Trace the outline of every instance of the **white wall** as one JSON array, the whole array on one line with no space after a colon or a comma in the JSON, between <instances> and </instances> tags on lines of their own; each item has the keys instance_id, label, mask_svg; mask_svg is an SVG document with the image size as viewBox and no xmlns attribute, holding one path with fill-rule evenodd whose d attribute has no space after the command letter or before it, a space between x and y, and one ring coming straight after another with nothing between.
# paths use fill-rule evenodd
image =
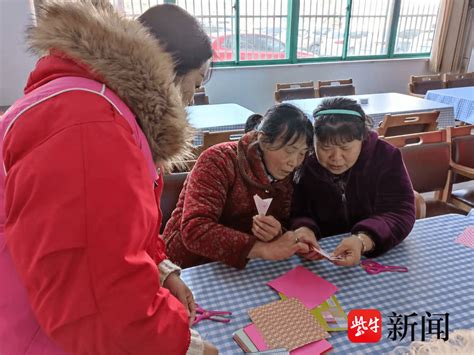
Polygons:
<instances>
[{"instance_id":1,"label":"white wall","mask_svg":"<svg viewBox=\"0 0 474 355\"><path fill-rule=\"evenodd\" d=\"M33 67L36 60L27 51L27 47L24 41L26 28L31 22L31 15L30 2L27 0L0 0L0 106L10 104L21 95L29 73Z\"/></svg>"},{"instance_id":2,"label":"white wall","mask_svg":"<svg viewBox=\"0 0 474 355\"><path fill-rule=\"evenodd\" d=\"M289 82L324 79L345 78L353 78L357 93L397 92L406 93L409 76L413 74L424 74L428 72L427 59L405 59L401 60L361 61L355 62L294 65L283 65L263 67L233 68L223 68L215 69L211 79L206 88L211 103L219 103L232 102L240 104L256 112L263 112L273 104L273 94L276 82ZM26 46L24 42L26 26L31 22L30 0L0 0L0 106L10 104L21 95L24 86L29 73L34 66L35 61L26 50Z\"/></svg>"},{"instance_id":3,"label":"white wall","mask_svg":"<svg viewBox=\"0 0 474 355\"><path fill-rule=\"evenodd\" d=\"M428 74L428 59L402 59L400 60L385 60L310 64L296 65L283 65L260 67L236 68L217 68L213 73L211 79L206 85L206 92L209 97L210 103L216 103L235 102L256 112L262 113L274 103L274 92L276 83L295 82L299 81L337 79L353 78L356 94L391 92L407 93L407 88L410 75Z\"/></svg>"}]
</instances>

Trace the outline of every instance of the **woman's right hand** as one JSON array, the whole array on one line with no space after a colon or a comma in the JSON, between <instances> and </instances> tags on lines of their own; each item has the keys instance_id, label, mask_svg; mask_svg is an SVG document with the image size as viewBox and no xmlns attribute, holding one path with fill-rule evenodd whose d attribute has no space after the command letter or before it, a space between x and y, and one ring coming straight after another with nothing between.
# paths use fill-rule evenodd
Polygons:
<instances>
[{"instance_id":1,"label":"woman's right hand","mask_svg":"<svg viewBox=\"0 0 474 355\"><path fill-rule=\"evenodd\" d=\"M257 241L249 254L249 258L261 258L267 260L282 260L287 259L297 253L305 254L309 252L309 247L307 243L299 240L295 232L291 231L288 231L278 238L270 242L265 242Z\"/></svg>"},{"instance_id":2,"label":"woman's right hand","mask_svg":"<svg viewBox=\"0 0 474 355\"><path fill-rule=\"evenodd\" d=\"M206 355L214 355L218 354L218 350L213 344L206 341L204 341L204 349L203 354Z\"/></svg>"},{"instance_id":3,"label":"woman's right hand","mask_svg":"<svg viewBox=\"0 0 474 355\"><path fill-rule=\"evenodd\" d=\"M316 252L313 248L320 249L317 239L313 231L307 227L300 227L294 231L299 240L308 244L309 248L309 253L297 253L300 255L309 260L320 260L324 258L320 253Z\"/></svg>"}]
</instances>

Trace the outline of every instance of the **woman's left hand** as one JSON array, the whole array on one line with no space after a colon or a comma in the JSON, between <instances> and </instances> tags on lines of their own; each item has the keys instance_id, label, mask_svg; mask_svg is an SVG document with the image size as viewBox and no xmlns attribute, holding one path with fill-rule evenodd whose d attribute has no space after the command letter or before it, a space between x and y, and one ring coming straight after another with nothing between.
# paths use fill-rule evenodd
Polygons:
<instances>
[{"instance_id":1,"label":"woman's left hand","mask_svg":"<svg viewBox=\"0 0 474 355\"><path fill-rule=\"evenodd\" d=\"M196 307L193 295L191 291L187 286L177 274L173 272L166 279L163 285L163 287L167 288L173 296L175 296L184 306L188 312L190 327L195 319L196 313Z\"/></svg>"},{"instance_id":2,"label":"woman's left hand","mask_svg":"<svg viewBox=\"0 0 474 355\"><path fill-rule=\"evenodd\" d=\"M333 261L334 264L342 266L352 266L359 265L362 254L363 248L362 242L356 235L351 235L350 237L344 238L341 242L336 248L332 254L335 257L339 257L342 259Z\"/></svg>"}]
</instances>

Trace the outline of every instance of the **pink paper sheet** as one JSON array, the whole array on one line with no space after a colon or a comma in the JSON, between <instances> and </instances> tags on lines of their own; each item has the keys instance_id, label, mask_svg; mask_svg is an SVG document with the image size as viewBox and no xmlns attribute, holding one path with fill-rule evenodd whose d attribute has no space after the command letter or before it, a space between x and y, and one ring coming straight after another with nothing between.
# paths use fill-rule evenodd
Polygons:
<instances>
[{"instance_id":1,"label":"pink paper sheet","mask_svg":"<svg viewBox=\"0 0 474 355\"><path fill-rule=\"evenodd\" d=\"M267 283L271 287L280 292L289 298L293 297L298 299L309 309L315 308L331 296L337 291L337 287L333 284L318 276L302 266L297 266L297 267L283 275Z\"/></svg>"},{"instance_id":2,"label":"pink paper sheet","mask_svg":"<svg viewBox=\"0 0 474 355\"><path fill-rule=\"evenodd\" d=\"M290 352L290 355L318 355L323 353L331 349L333 347L332 346L327 340L323 339L322 340L308 344L304 346L294 350Z\"/></svg>"},{"instance_id":3,"label":"pink paper sheet","mask_svg":"<svg viewBox=\"0 0 474 355\"><path fill-rule=\"evenodd\" d=\"M318 355L332 348L332 346L327 340L323 339L322 340L308 344L304 346L294 350L289 353L292 355ZM254 324L250 324L244 328L244 331L260 352L261 351L269 350L263 338Z\"/></svg>"},{"instance_id":4,"label":"pink paper sheet","mask_svg":"<svg viewBox=\"0 0 474 355\"><path fill-rule=\"evenodd\" d=\"M455 241L458 243L474 249L474 226L469 226L459 235Z\"/></svg>"},{"instance_id":5,"label":"pink paper sheet","mask_svg":"<svg viewBox=\"0 0 474 355\"><path fill-rule=\"evenodd\" d=\"M245 327L244 326L244 331L259 351L262 351L269 350L268 346L266 345L265 341L260 333L254 324L253 323L249 325Z\"/></svg>"}]
</instances>

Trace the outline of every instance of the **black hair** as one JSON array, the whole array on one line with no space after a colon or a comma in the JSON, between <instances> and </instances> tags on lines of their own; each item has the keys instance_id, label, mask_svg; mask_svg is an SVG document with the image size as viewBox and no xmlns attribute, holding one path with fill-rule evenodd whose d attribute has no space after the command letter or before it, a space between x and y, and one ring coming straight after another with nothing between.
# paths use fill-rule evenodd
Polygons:
<instances>
[{"instance_id":1,"label":"black hair","mask_svg":"<svg viewBox=\"0 0 474 355\"><path fill-rule=\"evenodd\" d=\"M305 113L295 106L285 103L281 104L275 105L266 112L258 126L257 131L263 133L260 139L260 141L264 143L273 144L280 138L282 138L281 144L275 149L279 149L288 144L293 144L302 137L304 137L309 148L312 148L313 138L313 131L311 123Z\"/></svg>"},{"instance_id":2,"label":"black hair","mask_svg":"<svg viewBox=\"0 0 474 355\"><path fill-rule=\"evenodd\" d=\"M354 100L344 97L327 98L318 106L313 113L314 121L314 132L315 140L320 142L340 145L355 140L364 140L367 136L373 126L372 121L365 113L359 104ZM331 113L317 116L318 112L333 109L351 110L359 113L361 117L356 115L336 113Z\"/></svg>"},{"instance_id":3,"label":"black hair","mask_svg":"<svg viewBox=\"0 0 474 355\"><path fill-rule=\"evenodd\" d=\"M256 130L258 126L261 122L263 118L264 117L260 114L253 114L247 118L244 129L244 132L247 133L251 131Z\"/></svg>"},{"instance_id":4,"label":"black hair","mask_svg":"<svg viewBox=\"0 0 474 355\"><path fill-rule=\"evenodd\" d=\"M182 76L195 69L199 69L205 62L211 58L213 53L210 39L202 27L196 19L182 8L178 6L170 4L162 4L150 8L141 15L138 19L142 24L148 28L151 34L159 40L167 52L171 54L175 63L175 71L178 76Z\"/></svg>"}]
</instances>

